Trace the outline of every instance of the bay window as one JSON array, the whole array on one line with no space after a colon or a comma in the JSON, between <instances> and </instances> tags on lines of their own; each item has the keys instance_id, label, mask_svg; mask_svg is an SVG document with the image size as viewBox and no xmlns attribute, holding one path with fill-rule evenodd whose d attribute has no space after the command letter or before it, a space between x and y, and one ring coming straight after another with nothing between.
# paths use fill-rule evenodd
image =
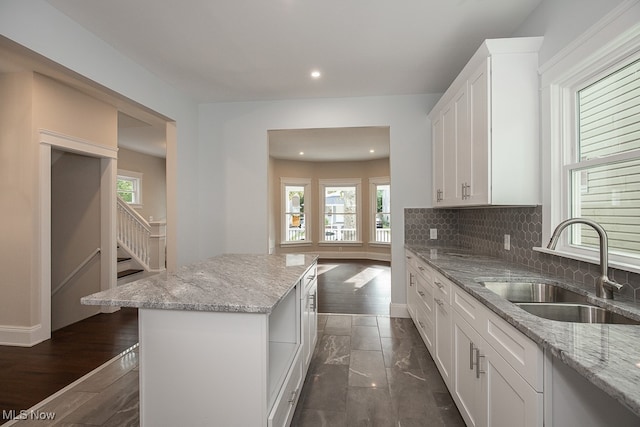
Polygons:
<instances>
[{"instance_id":1,"label":"bay window","mask_svg":"<svg viewBox=\"0 0 640 427\"><path fill-rule=\"evenodd\" d=\"M391 208L390 204L391 190L389 177L381 178L370 178L370 195L371 203L370 210L371 214L370 225L370 239L372 243L390 244L391 240Z\"/></svg>"},{"instance_id":2,"label":"bay window","mask_svg":"<svg viewBox=\"0 0 640 427\"><path fill-rule=\"evenodd\" d=\"M308 226L309 222L309 215L310 195L309 191L310 179L302 178L281 178L281 189L282 206L282 221L281 225L282 233L282 244L311 243Z\"/></svg>"}]
</instances>

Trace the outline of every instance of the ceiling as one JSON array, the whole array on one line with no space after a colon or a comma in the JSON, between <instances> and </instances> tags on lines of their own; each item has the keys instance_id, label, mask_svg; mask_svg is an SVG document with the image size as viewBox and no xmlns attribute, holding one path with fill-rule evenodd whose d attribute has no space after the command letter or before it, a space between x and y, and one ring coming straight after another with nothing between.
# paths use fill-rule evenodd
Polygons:
<instances>
[{"instance_id":1,"label":"ceiling","mask_svg":"<svg viewBox=\"0 0 640 427\"><path fill-rule=\"evenodd\" d=\"M326 128L316 129L274 130L268 131L269 149L270 156L277 159L320 162L325 161L358 161L388 158L390 150L389 137L389 127L350 127L348 128Z\"/></svg>"},{"instance_id":2,"label":"ceiling","mask_svg":"<svg viewBox=\"0 0 640 427\"><path fill-rule=\"evenodd\" d=\"M319 2L296 0L161 0L46 0L54 7L160 78L201 103L216 102L443 93L485 38L510 37L542 0L406 0L399 2L384 0L324 0ZM305 151L305 160L360 160L388 154L388 128L358 128L354 129L270 131L272 155L281 158L299 158L299 151ZM165 157L164 118L155 116L143 107L113 102L123 114L119 115L119 145L141 152ZM81 76L69 77L68 70L55 70L55 64L22 63L0 54L0 73L33 68L96 96L103 88L92 87L90 82L77 83ZM310 77L312 69L323 73L318 80ZM372 143L376 154L367 152ZM386 131L386 145L381 142Z\"/></svg>"},{"instance_id":3,"label":"ceiling","mask_svg":"<svg viewBox=\"0 0 640 427\"><path fill-rule=\"evenodd\" d=\"M47 0L50 4L162 79L201 102L246 101L330 97L440 93L445 90L484 39L510 36L542 0L321 0L187 0ZM310 78L311 69L319 69L323 76L316 80Z\"/></svg>"}]
</instances>

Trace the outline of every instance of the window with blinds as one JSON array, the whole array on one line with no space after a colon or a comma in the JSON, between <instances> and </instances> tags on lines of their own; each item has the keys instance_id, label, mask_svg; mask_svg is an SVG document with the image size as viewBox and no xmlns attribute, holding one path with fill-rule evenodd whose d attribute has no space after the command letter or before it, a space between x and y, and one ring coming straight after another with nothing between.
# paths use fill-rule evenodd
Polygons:
<instances>
[{"instance_id":1,"label":"window with blinds","mask_svg":"<svg viewBox=\"0 0 640 427\"><path fill-rule=\"evenodd\" d=\"M609 251L625 256L640 257L640 59L611 73L577 92L576 108L577 116L577 142L574 152L574 163L565 166L570 178L571 216L590 218L600 223L609 234ZM574 227L570 239L571 245L587 247L598 247L598 237L591 227Z\"/></svg>"}]
</instances>

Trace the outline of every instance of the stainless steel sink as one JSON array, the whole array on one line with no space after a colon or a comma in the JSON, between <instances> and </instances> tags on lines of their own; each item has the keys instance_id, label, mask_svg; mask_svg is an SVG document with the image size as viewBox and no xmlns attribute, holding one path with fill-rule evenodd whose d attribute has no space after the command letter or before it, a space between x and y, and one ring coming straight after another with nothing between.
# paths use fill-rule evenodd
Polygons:
<instances>
[{"instance_id":1,"label":"stainless steel sink","mask_svg":"<svg viewBox=\"0 0 640 427\"><path fill-rule=\"evenodd\" d=\"M640 325L640 321L628 318L619 314L597 306L582 304L548 303L516 303L520 308L536 316L552 320L567 322L586 323L626 324L635 325Z\"/></svg>"},{"instance_id":2,"label":"stainless steel sink","mask_svg":"<svg viewBox=\"0 0 640 427\"><path fill-rule=\"evenodd\" d=\"M566 322L587 323L627 324L640 325L640 321L629 318L601 307L590 304L587 300L587 296L564 288L551 283L540 281L491 281L481 282L485 287L505 299L515 304L531 314L547 319Z\"/></svg>"},{"instance_id":3,"label":"stainless steel sink","mask_svg":"<svg viewBox=\"0 0 640 427\"><path fill-rule=\"evenodd\" d=\"M486 288L511 302L518 303L587 303L587 296L569 290L550 283L536 281L532 282L522 281L515 282L503 281L489 281L482 283Z\"/></svg>"}]
</instances>

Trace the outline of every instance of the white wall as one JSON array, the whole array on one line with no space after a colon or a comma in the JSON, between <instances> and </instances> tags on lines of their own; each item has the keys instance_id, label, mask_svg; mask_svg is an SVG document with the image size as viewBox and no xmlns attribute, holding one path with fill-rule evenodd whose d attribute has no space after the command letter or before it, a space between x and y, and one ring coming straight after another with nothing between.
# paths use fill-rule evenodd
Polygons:
<instances>
[{"instance_id":1,"label":"white wall","mask_svg":"<svg viewBox=\"0 0 640 427\"><path fill-rule=\"evenodd\" d=\"M200 210L213 214L216 221L222 221L222 234L209 233L203 240L202 254L214 254L223 248L227 252L267 253L268 247L268 130L364 126L390 126L390 166L393 189L392 208L392 229L399 230L392 235L392 303L405 304L403 249L404 207L429 207L431 202L431 145L430 126L426 115L441 95L374 97L207 104L200 107L200 145L198 149L201 163L219 156L225 159L221 171L210 167L201 169L200 179L210 187L217 186L224 187L224 195L220 200L216 191L201 194Z\"/></svg>"},{"instance_id":2,"label":"white wall","mask_svg":"<svg viewBox=\"0 0 640 427\"><path fill-rule=\"evenodd\" d=\"M622 3L629 0L544 0L515 32L512 36L544 36L544 41L539 54L539 63L543 65L569 43L588 29L607 13Z\"/></svg>"},{"instance_id":3,"label":"white wall","mask_svg":"<svg viewBox=\"0 0 640 427\"><path fill-rule=\"evenodd\" d=\"M197 135L197 104L167 84L61 13L43 0L3 0L0 4L0 34L104 86L176 121L177 125L177 189L195 189L168 194L168 233L177 237L177 263L181 265L200 258L198 251L199 225L207 215L198 208L198 170ZM168 157L176 151L168 146ZM167 180L176 179L169 170ZM206 191L219 191L214 185ZM172 164L173 160L168 158L167 163ZM216 156L211 162L219 161Z\"/></svg>"}]
</instances>

